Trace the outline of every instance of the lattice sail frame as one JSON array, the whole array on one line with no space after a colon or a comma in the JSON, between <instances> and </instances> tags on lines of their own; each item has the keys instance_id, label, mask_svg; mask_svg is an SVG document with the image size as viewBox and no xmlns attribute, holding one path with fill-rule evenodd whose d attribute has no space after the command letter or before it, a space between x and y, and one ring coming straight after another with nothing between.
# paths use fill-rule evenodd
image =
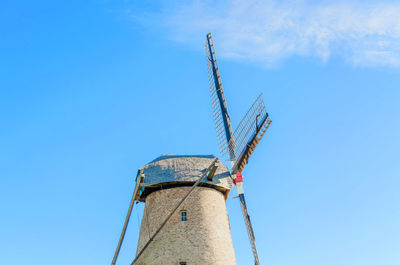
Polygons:
<instances>
[{"instance_id":1,"label":"lattice sail frame","mask_svg":"<svg viewBox=\"0 0 400 265\"><path fill-rule=\"evenodd\" d=\"M213 113L213 118L217 134L218 147L222 157L229 157L229 160L232 161L232 169L235 171L239 169L243 170L256 146L261 139L271 123L263 99L262 94L260 94L242 119L234 132L232 132L230 118L228 112L224 94L213 42L210 33L207 36L206 49L211 102Z\"/></svg>"},{"instance_id":2,"label":"lattice sail frame","mask_svg":"<svg viewBox=\"0 0 400 265\"><path fill-rule=\"evenodd\" d=\"M268 115L263 99L262 92L254 102L242 119L235 130L233 136L226 149L222 155L226 155L228 149L232 149L237 159L245 151L246 146L256 133L261 129L260 126L266 118L268 120Z\"/></svg>"},{"instance_id":3,"label":"lattice sail frame","mask_svg":"<svg viewBox=\"0 0 400 265\"><path fill-rule=\"evenodd\" d=\"M248 162L252 154L271 123L262 98L261 93L242 119L234 133L232 133L231 124L223 91L222 84L216 59L214 47L210 32L207 36L206 50L210 90L214 121L217 133L218 144L222 157L228 154L232 163L231 173L236 174L238 172L242 172L245 166ZM241 199L241 206L250 240L255 261L255 265L260 265L256 248L254 234L245 202L242 185L238 188L240 182L236 183L238 190L238 194Z\"/></svg>"},{"instance_id":4,"label":"lattice sail frame","mask_svg":"<svg viewBox=\"0 0 400 265\"><path fill-rule=\"evenodd\" d=\"M230 118L228 113L225 99L220 75L214 47L211 36L211 33L207 35L208 42L205 46L206 50L209 81L210 92L213 115L213 118L217 134L218 146L221 154L229 154L231 161L235 159L233 152L228 149L228 142L232 142L231 146L235 144L232 138L233 135L231 127ZM224 114L222 108L225 108L225 113ZM216 82L219 87L219 90L216 86ZM224 117L226 123L228 123L224 125ZM219 93L221 98L219 98L218 93Z\"/></svg>"}]
</instances>

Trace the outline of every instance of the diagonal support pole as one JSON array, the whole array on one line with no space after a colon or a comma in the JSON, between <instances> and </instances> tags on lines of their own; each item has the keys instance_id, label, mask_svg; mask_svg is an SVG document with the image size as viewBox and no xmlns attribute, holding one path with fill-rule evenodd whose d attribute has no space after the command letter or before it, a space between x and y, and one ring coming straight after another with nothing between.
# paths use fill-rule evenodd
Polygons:
<instances>
[{"instance_id":1,"label":"diagonal support pole","mask_svg":"<svg viewBox=\"0 0 400 265\"><path fill-rule=\"evenodd\" d=\"M139 170L137 175L136 184L132 197L128 211L124 224L120 237L114 256L112 261L111 265L115 265L118 257L121 246L123 242L126 231L129 221L134 203L136 200L138 193L140 189L140 185L142 181L143 177L141 170Z\"/></svg>"}]
</instances>

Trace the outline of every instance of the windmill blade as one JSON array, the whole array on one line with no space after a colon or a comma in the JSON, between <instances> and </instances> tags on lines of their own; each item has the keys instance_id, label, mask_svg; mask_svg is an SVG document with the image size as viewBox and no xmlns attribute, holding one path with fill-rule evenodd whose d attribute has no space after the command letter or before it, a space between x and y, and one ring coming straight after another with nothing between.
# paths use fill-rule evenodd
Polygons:
<instances>
[{"instance_id":1,"label":"windmill blade","mask_svg":"<svg viewBox=\"0 0 400 265\"><path fill-rule=\"evenodd\" d=\"M235 185L240 199L240 203L242 212L246 226L249 238L251 245L254 258L255 262L255 265L259 265L258 253L257 252L255 241L254 231L251 223L246 204L243 186L243 177L240 171L237 171L233 180L233 181Z\"/></svg>"},{"instance_id":2,"label":"windmill blade","mask_svg":"<svg viewBox=\"0 0 400 265\"><path fill-rule=\"evenodd\" d=\"M211 100L213 113L213 117L217 133L218 144L220 152L222 157L226 156L229 153L230 160L235 160L235 155L232 146L234 146L234 142L230 118L228 112L227 105L225 99L220 75L216 57L213 43L211 33L208 33L207 36L206 49L208 69L210 90ZM228 143L231 143L231 148L228 147Z\"/></svg>"},{"instance_id":3,"label":"windmill blade","mask_svg":"<svg viewBox=\"0 0 400 265\"><path fill-rule=\"evenodd\" d=\"M261 94L260 94L242 119L238 126L235 130L234 135L232 139L228 144L228 150L229 148L233 149L234 154L237 159L234 164L232 168L232 173L236 173L238 171L242 172L250 157L271 123Z\"/></svg>"},{"instance_id":4,"label":"windmill blade","mask_svg":"<svg viewBox=\"0 0 400 265\"><path fill-rule=\"evenodd\" d=\"M258 255L255 243L255 238L254 233L250 219L250 217L248 213L247 208L245 201L245 197L244 194L239 194L239 196L241 207L245 222L252 249L254 258L255 260L255 265L260 265Z\"/></svg>"},{"instance_id":5,"label":"windmill blade","mask_svg":"<svg viewBox=\"0 0 400 265\"><path fill-rule=\"evenodd\" d=\"M246 205L243 188L243 180L241 172L248 161L251 155L271 123L262 98L262 94L259 95L256 100L242 119L234 133L232 133L230 118L228 114L227 105L225 99L220 75L214 48L210 32L207 36L206 50L210 90L214 121L217 133L219 149L222 157L228 156L232 162L232 167L231 172L234 176L233 181L236 186L240 201L241 207L250 241L256 265L259 265L258 255L256 249L254 233Z\"/></svg>"}]
</instances>

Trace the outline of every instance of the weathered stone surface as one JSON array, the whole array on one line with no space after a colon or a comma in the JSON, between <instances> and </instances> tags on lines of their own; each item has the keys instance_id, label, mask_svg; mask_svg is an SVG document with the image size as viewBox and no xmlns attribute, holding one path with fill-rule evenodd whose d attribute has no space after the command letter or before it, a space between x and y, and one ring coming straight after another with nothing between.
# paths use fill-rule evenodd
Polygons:
<instances>
[{"instance_id":1,"label":"weathered stone surface","mask_svg":"<svg viewBox=\"0 0 400 265\"><path fill-rule=\"evenodd\" d=\"M191 265L235 265L236 263L232 242L229 221L226 209L225 200L222 193L212 188L204 187L197 187L171 218L155 239L143 253L136 265L164 264L173 265L179 265L181 261ZM141 225L140 235L137 250L139 252L177 203L188 191L191 187L176 187L168 189L156 191L146 197L146 204ZM180 212L183 210L187 211L187 221L182 223Z\"/></svg>"}]
</instances>

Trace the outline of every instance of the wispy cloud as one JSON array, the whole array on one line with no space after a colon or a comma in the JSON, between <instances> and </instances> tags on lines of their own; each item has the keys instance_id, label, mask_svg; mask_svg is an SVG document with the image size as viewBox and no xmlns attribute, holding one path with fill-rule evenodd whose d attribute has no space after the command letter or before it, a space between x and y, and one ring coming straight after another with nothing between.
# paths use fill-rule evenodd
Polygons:
<instances>
[{"instance_id":1,"label":"wispy cloud","mask_svg":"<svg viewBox=\"0 0 400 265\"><path fill-rule=\"evenodd\" d=\"M308 2L304 1L272 1L239 0L229 1L221 0L219 1L194 1L176 6L166 8L158 19L174 40L193 45L203 43L206 32L212 32L218 42L217 48L219 56L241 60L248 60L262 63L268 65L273 65L293 56L303 56L316 57L326 61L333 57L339 57L354 65L377 67L400 67L400 2L374 2L369 1L357 2L351 0L343 2L337 1Z\"/></svg>"}]
</instances>

